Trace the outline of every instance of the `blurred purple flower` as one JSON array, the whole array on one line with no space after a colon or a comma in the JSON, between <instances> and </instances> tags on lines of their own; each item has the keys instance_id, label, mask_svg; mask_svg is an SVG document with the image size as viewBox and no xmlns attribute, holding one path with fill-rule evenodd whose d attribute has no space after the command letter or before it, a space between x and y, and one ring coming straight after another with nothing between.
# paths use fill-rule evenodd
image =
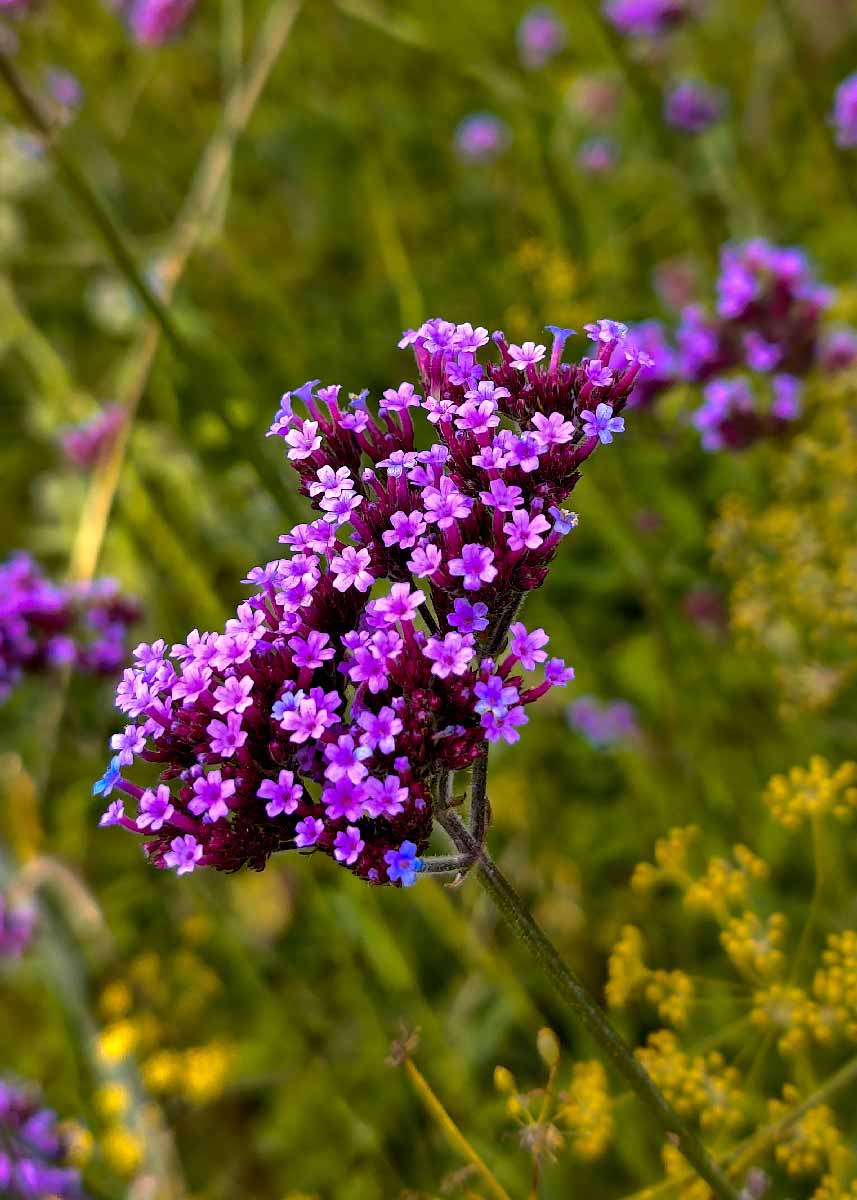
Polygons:
<instances>
[{"instance_id":1,"label":"blurred purple flower","mask_svg":"<svg viewBox=\"0 0 857 1200\"><path fill-rule=\"evenodd\" d=\"M507 124L494 114L489 112L478 112L466 116L457 126L454 137L454 143L457 154L465 162L491 162L506 150L511 140L511 135Z\"/></svg>"},{"instance_id":2,"label":"blurred purple flower","mask_svg":"<svg viewBox=\"0 0 857 1200\"><path fill-rule=\"evenodd\" d=\"M635 709L628 701L618 700L602 702L591 696L581 696L568 706L567 713L569 726L584 737L596 749L607 749L633 740L640 735Z\"/></svg>"},{"instance_id":3,"label":"blurred purple flower","mask_svg":"<svg viewBox=\"0 0 857 1200\"><path fill-rule=\"evenodd\" d=\"M32 940L36 925L36 910L28 905L13 905L0 893L0 959L7 958L16 959L20 957Z\"/></svg>"},{"instance_id":4,"label":"blurred purple flower","mask_svg":"<svg viewBox=\"0 0 857 1200\"><path fill-rule=\"evenodd\" d=\"M195 6L196 0L114 0L114 5L125 19L132 35L139 44L150 47L158 47L180 33Z\"/></svg>"},{"instance_id":5,"label":"blurred purple flower","mask_svg":"<svg viewBox=\"0 0 857 1200\"><path fill-rule=\"evenodd\" d=\"M619 159L619 145L614 139L606 137L593 137L583 142L578 151L577 161L580 168L589 174L596 175L606 174L615 169Z\"/></svg>"},{"instance_id":6,"label":"blurred purple flower","mask_svg":"<svg viewBox=\"0 0 857 1200\"><path fill-rule=\"evenodd\" d=\"M125 654L129 626L140 616L138 605L121 596L115 582L105 579L84 583L55 585L44 576L34 561L26 553L17 553L0 565L0 702L7 698L18 681L26 674L37 674L67 666L83 673L110 674L117 670Z\"/></svg>"},{"instance_id":7,"label":"blurred purple flower","mask_svg":"<svg viewBox=\"0 0 857 1200\"><path fill-rule=\"evenodd\" d=\"M564 48L567 38L566 26L549 6L539 6L529 10L522 18L517 29L517 39L520 57L523 65L529 69L538 69L543 67Z\"/></svg>"},{"instance_id":8,"label":"blurred purple flower","mask_svg":"<svg viewBox=\"0 0 857 1200\"><path fill-rule=\"evenodd\" d=\"M23 1198L63 1200L85 1200L79 1171L66 1165L70 1147L54 1112L41 1106L38 1090L0 1079L0 1194Z\"/></svg>"},{"instance_id":9,"label":"blurred purple flower","mask_svg":"<svg viewBox=\"0 0 857 1200\"><path fill-rule=\"evenodd\" d=\"M833 111L831 115L831 122L834 126L836 142L840 147L848 149L857 147L857 71L844 79L835 91Z\"/></svg>"},{"instance_id":10,"label":"blurred purple flower","mask_svg":"<svg viewBox=\"0 0 857 1200\"><path fill-rule=\"evenodd\" d=\"M722 118L725 108L725 98L721 91L701 82L687 80L677 84L669 90L665 98L664 113L666 122L673 127L687 133L695 134L703 132Z\"/></svg>"},{"instance_id":11,"label":"blurred purple flower","mask_svg":"<svg viewBox=\"0 0 857 1200\"><path fill-rule=\"evenodd\" d=\"M606 0L604 7L604 14L617 30L626 36L655 38L667 33L682 23L690 14L690 5L688 0Z\"/></svg>"},{"instance_id":12,"label":"blurred purple flower","mask_svg":"<svg viewBox=\"0 0 857 1200\"><path fill-rule=\"evenodd\" d=\"M80 469L91 469L100 459L107 449L114 441L124 419L125 411L122 405L109 405L87 421L60 433L59 438L63 453L69 462Z\"/></svg>"}]
</instances>

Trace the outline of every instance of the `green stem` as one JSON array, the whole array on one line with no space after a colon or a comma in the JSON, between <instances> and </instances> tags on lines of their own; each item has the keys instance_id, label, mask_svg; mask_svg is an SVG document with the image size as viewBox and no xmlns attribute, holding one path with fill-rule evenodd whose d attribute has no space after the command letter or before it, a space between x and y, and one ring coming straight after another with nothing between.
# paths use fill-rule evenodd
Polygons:
<instances>
[{"instance_id":1,"label":"green stem","mask_svg":"<svg viewBox=\"0 0 857 1200\"><path fill-rule=\"evenodd\" d=\"M793 65L795 75L804 94L807 109L827 149L843 189L851 203L857 207L857 189L841 150L837 144L827 117L825 100L820 94L817 87L812 63L807 61L806 49L807 39L801 35L787 0L774 0L774 5Z\"/></svg>"},{"instance_id":2,"label":"green stem","mask_svg":"<svg viewBox=\"0 0 857 1200\"><path fill-rule=\"evenodd\" d=\"M569 1008L631 1087L665 1132L669 1141L678 1149L719 1200L737 1200L736 1193L721 1170L708 1154L699 1139L674 1110L609 1021L601 1008L572 970L563 962L554 946L526 908L525 904L484 848L478 844L454 813L446 812L438 818L458 848L473 855L478 862L477 878L501 914L547 976Z\"/></svg>"},{"instance_id":3,"label":"green stem","mask_svg":"<svg viewBox=\"0 0 857 1200\"><path fill-rule=\"evenodd\" d=\"M179 346L180 341L167 309L145 279L108 207L91 185L71 155L67 154L55 136L50 121L6 54L0 49L0 74L22 113L44 140L70 192L97 230L119 269L136 292L147 309L174 345Z\"/></svg>"}]
</instances>

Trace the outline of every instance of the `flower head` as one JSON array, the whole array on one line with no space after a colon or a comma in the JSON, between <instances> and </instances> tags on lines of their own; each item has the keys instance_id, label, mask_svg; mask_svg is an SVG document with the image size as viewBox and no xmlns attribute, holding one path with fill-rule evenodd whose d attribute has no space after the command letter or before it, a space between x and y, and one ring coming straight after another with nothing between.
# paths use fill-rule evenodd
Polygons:
<instances>
[{"instance_id":1,"label":"flower head","mask_svg":"<svg viewBox=\"0 0 857 1200\"><path fill-rule=\"evenodd\" d=\"M540 5L526 12L518 25L517 38L519 53L523 65L530 70L542 68L565 47L567 36L565 26L553 9Z\"/></svg>"},{"instance_id":2,"label":"flower head","mask_svg":"<svg viewBox=\"0 0 857 1200\"><path fill-rule=\"evenodd\" d=\"M836 142L841 148L850 149L857 147L857 71L844 78L836 90L831 121L834 127Z\"/></svg>"},{"instance_id":3,"label":"flower head","mask_svg":"<svg viewBox=\"0 0 857 1200\"><path fill-rule=\"evenodd\" d=\"M455 132L454 145L458 155L464 162L479 163L490 162L500 156L508 147L511 135L505 123L492 112L478 112L469 115L462 119Z\"/></svg>"},{"instance_id":4,"label":"flower head","mask_svg":"<svg viewBox=\"0 0 857 1200\"><path fill-rule=\"evenodd\" d=\"M563 361L570 330L551 327L552 351L533 341L510 347L501 333L433 318L402 338L416 358L418 382L387 389L377 408L363 394L347 409L339 403L340 389L309 382L284 397L272 429L317 519L297 525L280 539L288 554L246 573L251 594L221 632L193 631L169 653L162 641L139 647L116 692L125 728L112 739L117 760L96 788L103 795L120 790L110 821L144 836L149 862L184 875L198 869L262 868L271 854L288 849L323 853L369 883L411 886L431 834L436 786L443 776L468 769L491 743L518 741L530 704L574 675L560 660L547 660L547 634L512 621L524 595L542 584L561 539L577 519L563 507L585 461L615 433L644 358L619 322L601 321L590 327L598 359L575 364ZM420 407L433 423L434 445L419 451L411 414ZM145 790L125 776L141 758L162 772ZM513 669L544 672L526 688Z\"/></svg>"},{"instance_id":5,"label":"flower head","mask_svg":"<svg viewBox=\"0 0 857 1200\"><path fill-rule=\"evenodd\" d=\"M51 1197L60 1200L81 1200L83 1192L80 1174L70 1163L72 1146L55 1113L42 1105L37 1089L7 1080L0 1080L0 1184L4 1196Z\"/></svg>"}]
</instances>

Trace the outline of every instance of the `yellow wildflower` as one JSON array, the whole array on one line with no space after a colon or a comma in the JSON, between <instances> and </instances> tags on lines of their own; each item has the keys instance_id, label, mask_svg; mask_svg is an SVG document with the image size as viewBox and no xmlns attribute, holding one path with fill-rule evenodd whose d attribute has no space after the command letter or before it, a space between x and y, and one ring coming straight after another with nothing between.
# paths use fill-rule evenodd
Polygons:
<instances>
[{"instance_id":1,"label":"yellow wildflower","mask_svg":"<svg viewBox=\"0 0 857 1200\"><path fill-rule=\"evenodd\" d=\"M785 775L776 775L770 781L763 798L775 818L788 829L799 829L805 819L830 814L840 821L850 820L857 808L857 763L845 762L833 772L824 757L814 756L810 761L808 768L794 767Z\"/></svg>"},{"instance_id":2,"label":"yellow wildflower","mask_svg":"<svg viewBox=\"0 0 857 1200\"><path fill-rule=\"evenodd\" d=\"M607 1076L604 1068L599 1061L574 1063L569 1091L560 1095L564 1103L557 1115L570 1131L572 1152L581 1159L589 1161L599 1158L608 1148L614 1128L611 1099L609 1094Z\"/></svg>"}]
</instances>

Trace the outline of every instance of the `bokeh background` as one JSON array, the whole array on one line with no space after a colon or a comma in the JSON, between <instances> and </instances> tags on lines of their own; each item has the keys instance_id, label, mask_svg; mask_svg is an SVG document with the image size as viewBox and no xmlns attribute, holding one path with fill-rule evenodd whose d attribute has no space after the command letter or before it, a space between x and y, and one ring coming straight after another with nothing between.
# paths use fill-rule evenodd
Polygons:
<instances>
[{"instance_id":1,"label":"bokeh background","mask_svg":"<svg viewBox=\"0 0 857 1200\"><path fill-rule=\"evenodd\" d=\"M616 33L594 0L554 0L566 41L542 68L520 61L521 3L200 0L177 38L141 47L120 15L95 0L47 1L2 25L3 57L49 119L49 136L23 111L7 76L0 91L0 533L3 555L26 548L55 579L109 575L142 606L131 643L220 626L243 594L241 576L277 553L277 536L305 512L277 441L264 438L281 393L311 377L377 393L415 375L399 332L435 314L538 340L544 325L658 318L671 330L685 302L712 303L721 244L756 236L803 247L834 294L827 322L856 319L857 165L832 145L828 116L837 84L857 65L857 10L844 0L708 0L670 35L638 40ZM795 429L742 451L705 452L691 420L700 389L680 382L627 418L627 432L593 462L575 496L581 522L527 613L578 671L571 690L542 704L519 744L492 756L493 849L568 960L612 1007L626 1036L656 1057L663 1083L723 1156L765 1172L769 1196L835 1200L857 1176L853 1083L793 1114L849 1064L857 1030L854 839L845 823L854 805L855 719L857 431L849 370L812 373ZM454 890L427 879L411 890L371 889L325 860L278 857L263 874L171 876L148 868L134 839L96 825L103 804L90 793L118 727L109 682L60 673L24 679L0 709L0 865L5 888L39 906L39 929L21 959L1 962L0 1066L42 1086L53 1109L78 1123L74 1147L94 1196L287 1200L499 1195L427 1107L412 1070L387 1064L392 1041L416 1030L409 1057L509 1197L694 1195L645 1115L610 1075L470 881ZM664 90L690 76L723 90L726 115L697 137L663 121ZM63 451L63 434L112 403L133 415L96 464L81 470ZM99 196L179 337L163 335L85 205ZM473 112L496 115L504 131L496 155L463 155L458 127ZM698 827L662 848L660 875L633 873L671 828ZM58 70L80 87L57 100ZM591 697L589 721L567 708ZM811 772L768 785L795 766Z\"/></svg>"}]
</instances>

